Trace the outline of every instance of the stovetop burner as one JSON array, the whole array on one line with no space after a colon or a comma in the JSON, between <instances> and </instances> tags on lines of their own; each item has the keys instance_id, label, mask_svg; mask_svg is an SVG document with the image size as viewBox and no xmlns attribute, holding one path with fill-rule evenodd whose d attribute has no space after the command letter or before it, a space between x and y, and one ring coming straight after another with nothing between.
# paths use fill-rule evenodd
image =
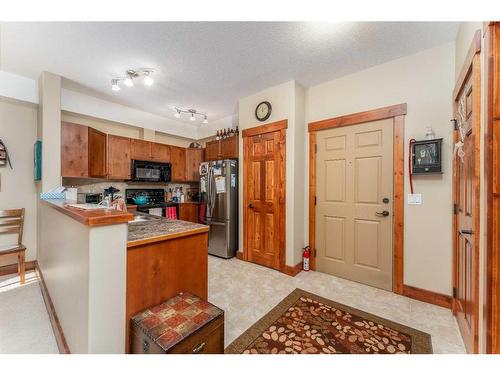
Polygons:
<instances>
[{"instance_id":1,"label":"stovetop burner","mask_svg":"<svg viewBox=\"0 0 500 375\"><path fill-rule=\"evenodd\" d=\"M165 199L165 189L126 189L125 192L126 203L131 204L136 204L133 199L138 196L146 196L148 201L146 204L139 206L149 206L152 208L153 205L158 205L155 207L165 207L162 205L166 204Z\"/></svg>"}]
</instances>

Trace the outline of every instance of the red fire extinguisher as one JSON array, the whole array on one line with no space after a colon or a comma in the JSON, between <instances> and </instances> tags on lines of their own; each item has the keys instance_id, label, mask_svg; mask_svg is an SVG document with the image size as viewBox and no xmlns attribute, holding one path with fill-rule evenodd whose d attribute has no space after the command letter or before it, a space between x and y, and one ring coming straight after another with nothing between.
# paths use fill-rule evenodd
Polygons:
<instances>
[{"instance_id":1,"label":"red fire extinguisher","mask_svg":"<svg viewBox=\"0 0 500 375\"><path fill-rule=\"evenodd\" d=\"M303 270L305 271L309 271L310 267L310 262L309 264L310 256L310 248L311 247L307 246L303 249Z\"/></svg>"}]
</instances>

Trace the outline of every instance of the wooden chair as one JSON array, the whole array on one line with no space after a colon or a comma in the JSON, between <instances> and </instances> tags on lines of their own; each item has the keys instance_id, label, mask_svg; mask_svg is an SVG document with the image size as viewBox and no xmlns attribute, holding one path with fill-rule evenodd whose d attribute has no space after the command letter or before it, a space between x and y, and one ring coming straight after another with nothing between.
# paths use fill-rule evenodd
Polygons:
<instances>
[{"instance_id":1,"label":"wooden chair","mask_svg":"<svg viewBox=\"0 0 500 375\"><path fill-rule=\"evenodd\" d=\"M23 233L25 209L20 209L0 210L0 235L5 234L18 234L18 239L17 244L7 245L0 245L0 256L10 254L18 254L18 272L20 276L20 281L23 285L25 281L25 252L26 248L22 243L22 237Z\"/></svg>"}]
</instances>

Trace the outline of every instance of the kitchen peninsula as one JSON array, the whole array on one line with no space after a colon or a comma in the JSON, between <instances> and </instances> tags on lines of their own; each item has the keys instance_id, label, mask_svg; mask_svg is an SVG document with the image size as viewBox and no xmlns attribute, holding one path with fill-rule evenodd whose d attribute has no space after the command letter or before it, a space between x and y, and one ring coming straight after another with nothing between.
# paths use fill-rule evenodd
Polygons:
<instances>
[{"instance_id":1,"label":"kitchen peninsula","mask_svg":"<svg viewBox=\"0 0 500 375\"><path fill-rule=\"evenodd\" d=\"M38 266L42 282L42 291L57 338L60 351L75 353L125 353L128 349L129 318L136 313L157 304L181 291L188 291L202 298L207 299L208 226L147 215L135 216L131 214L109 209L85 211L66 206L64 202L40 200L41 227L40 247L38 251Z\"/></svg>"}]
</instances>

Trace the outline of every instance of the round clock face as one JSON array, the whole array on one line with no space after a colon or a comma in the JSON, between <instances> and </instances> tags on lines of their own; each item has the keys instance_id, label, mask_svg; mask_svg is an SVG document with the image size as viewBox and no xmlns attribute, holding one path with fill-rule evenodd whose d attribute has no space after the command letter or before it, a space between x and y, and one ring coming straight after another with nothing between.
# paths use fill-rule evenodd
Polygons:
<instances>
[{"instance_id":1,"label":"round clock face","mask_svg":"<svg viewBox=\"0 0 500 375\"><path fill-rule=\"evenodd\" d=\"M264 102L259 103L256 108L255 113L256 118L260 121L264 121L268 119L269 118L271 114L272 108L271 104L267 101L262 101Z\"/></svg>"}]
</instances>

